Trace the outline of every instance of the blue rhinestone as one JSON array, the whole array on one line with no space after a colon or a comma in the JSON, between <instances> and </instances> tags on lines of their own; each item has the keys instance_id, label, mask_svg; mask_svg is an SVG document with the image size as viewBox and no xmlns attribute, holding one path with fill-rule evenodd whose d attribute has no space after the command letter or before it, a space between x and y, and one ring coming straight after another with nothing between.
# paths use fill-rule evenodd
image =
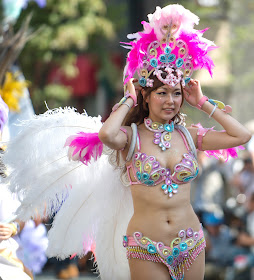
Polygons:
<instances>
[{"instance_id":1,"label":"blue rhinestone","mask_svg":"<svg viewBox=\"0 0 254 280\"><path fill-rule=\"evenodd\" d=\"M164 190L167 189L167 185L165 184L164 184L160 187Z\"/></svg>"},{"instance_id":2,"label":"blue rhinestone","mask_svg":"<svg viewBox=\"0 0 254 280\"><path fill-rule=\"evenodd\" d=\"M166 46L164 50L165 54L167 54L167 55L171 53L171 48L168 46Z\"/></svg>"},{"instance_id":3,"label":"blue rhinestone","mask_svg":"<svg viewBox=\"0 0 254 280\"><path fill-rule=\"evenodd\" d=\"M187 246L188 247L186 243L184 242L183 242L179 244L180 250L183 251L187 250Z\"/></svg>"},{"instance_id":4,"label":"blue rhinestone","mask_svg":"<svg viewBox=\"0 0 254 280\"><path fill-rule=\"evenodd\" d=\"M168 62L172 62L176 59L176 55L172 54L171 53L168 57Z\"/></svg>"},{"instance_id":5,"label":"blue rhinestone","mask_svg":"<svg viewBox=\"0 0 254 280\"><path fill-rule=\"evenodd\" d=\"M169 193L173 192L173 190L171 186L169 184L168 188L168 192L171 192Z\"/></svg>"},{"instance_id":6,"label":"blue rhinestone","mask_svg":"<svg viewBox=\"0 0 254 280\"><path fill-rule=\"evenodd\" d=\"M184 63L183 59L182 58L178 58L175 63L178 68L180 68Z\"/></svg>"},{"instance_id":7,"label":"blue rhinestone","mask_svg":"<svg viewBox=\"0 0 254 280\"><path fill-rule=\"evenodd\" d=\"M149 179L149 174L144 172L142 175L142 178L145 180Z\"/></svg>"},{"instance_id":8,"label":"blue rhinestone","mask_svg":"<svg viewBox=\"0 0 254 280\"><path fill-rule=\"evenodd\" d=\"M147 247L147 251L152 254L156 253L157 252L155 246L153 244L149 244Z\"/></svg>"},{"instance_id":9,"label":"blue rhinestone","mask_svg":"<svg viewBox=\"0 0 254 280\"><path fill-rule=\"evenodd\" d=\"M169 132L173 132L174 130L174 126L173 122L171 126L171 124L166 124L164 125L164 129Z\"/></svg>"},{"instance_id":10,"label":"blue rhinestone","mask_svg":"<svg viewBox=\"0 0 254 280\"><path fill-rule=\"evenodd\" d=\"M162 147L162 151L165 151L167 149L164 147Z\"/></svg>"},{"instance_id":11,"label":"blue rhinestone","mask_svg":"<svg viewBox=\"0 0 254 280\"><path fill-rule=\"evenodd\" d=\"M136 175L139 181L141 180L141 174L138 170L138 172L136 172Z\"/></svg>"},{"instance_id":12,"label":"blue rhinestone","mask_svg":"<svg viewBox=\"0 0 254 280\"><path fill-rule=\"evenodd\" d=\"M172 188L176 190L177 188L178 190L178 184L173 183L171 186L172 186Z\"/></svg>"},{"instance_id":13,"label":"blue rhinestone","mask_svg":"<svg viewBox=\"0 0 254 280\"><path fill-rule=\"evenodd\" d=\"M158 66L158 62L156 58L152 58L150 61L150 65L153 67L157 67Z\"/></svg>"},{"instance_id":14,"label":"blue rhinestone","mask_svg":"<svg viewBox=\"0 0 254 280\"><path fill-rule=\"evenodd\" d=\"M151 186L154 185L154 181L152 180L147 180L143 182L145 183L144 184Z\"/></svg>"},{"instance_id":15,"label":"blue rhinestone","mask_svg":"<svg viewBox=\"0 0 254 280\"><path fill-rule=\"evenodd\" d=\"M139 80L139 84L143 87L147 86L146 85L146 79L143 77L142 76Z\"/></svg>"},{"instance_id":16,"label":"blue rhinestone","mask_svg":"<svg viewBox=\"0 0 254 280\"><path fill-rule=\"evenodd\" d=\"M167 262L170 266L173 262L174 258L171 256L170 255L167 259Z\"/></svg>"},{"instance_id":17,"label":"blue rhinestone","mask_svg":"<svg viewBox=\"0 0 254 280\"><path fill-rule=\"evenodd\" d=\"M186 77L188 78L185 78L185 84L188 84L189 83L191 78L190 77Z\"/></svg>"},{"instance_id":18,"label":"blue rhinestone","mask_svg":"<svg viewBox=\"0 0 254 280\"><path fill-rule=\"evenodd\" d=\"M168 61L167 60L166 55L162 54L159 56L159 58L160 62L164 63Z\"/></svg>"},{"instance_id":19,"label":"blue rhinestone","mask_svg":"<svg viewBox=\"0 0 254 280\"><path fill-rule=\"evenodd\" d=\"M181 251L177 248L174 248L172 252L172 253L175 258L178 257L178 256L180 252Z\"/></svg>"}]
</instances>

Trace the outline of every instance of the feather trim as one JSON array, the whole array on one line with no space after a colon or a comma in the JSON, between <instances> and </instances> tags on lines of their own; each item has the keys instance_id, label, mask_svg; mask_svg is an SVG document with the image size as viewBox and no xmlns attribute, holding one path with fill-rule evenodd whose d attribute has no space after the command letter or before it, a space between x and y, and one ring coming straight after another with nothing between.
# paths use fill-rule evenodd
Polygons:
<instances>
[{"instance_id":1,"label":"feather trim","mask_svg":"<svg viewBox=\"0 0 254 280\"><path fill-rule=\"evenodd\" d=\"M217 159L221 159L225 161L226 162L228 161L229 157L236 158L238 157L238 153L236 153L240 150L244 150L245 148L242 146L239 146L231 148L227 149L213 150L208 150L204 151L207 156L210 157L212 156L216 158Z\"/></svg>"},{"instance_id":2,"label":"feather trim","mask_svg":"<svg viewBox=\"0 0 254 280\"><path fill-rule=\"evenodd\" d=\"M78 135L69 136L66 141L64 147L69 146L68 154L69 160L78 160L87 165L91 160L93 157L96 161L102 154L103 148L103 144L100 140L98 136L98 133L91 133L79 132Z\"/></svg>"}]
</instances>

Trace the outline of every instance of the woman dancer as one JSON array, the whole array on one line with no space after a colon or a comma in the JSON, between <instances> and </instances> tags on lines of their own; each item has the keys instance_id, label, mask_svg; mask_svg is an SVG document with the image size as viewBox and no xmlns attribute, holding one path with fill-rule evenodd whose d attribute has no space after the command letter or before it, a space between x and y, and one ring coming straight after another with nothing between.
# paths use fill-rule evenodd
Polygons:
<instances>
[{"instance_id":1,"label":"woman dancer","mask_svg":"<svg viewBox=\"0 0 254 280\"><path fill-rule=\"evenodd\" d=\"M145 72L145 76L141 74L139 81L143 89L136 91L134 84L137 80L129 79L127 83L127 93L123 103L118 104L99 132L99 137L104 144L113 149L121 150L122 157L126 160L126 168L131 187L134 209L134 213L128 225L127 234L124 238L124 245L127 251L132 280L145 279L170 279L169 273L172 279L203 279L204 275L205 253L204 255L205 242L201 225L190 203L190 182L198 175L198 165L195 148L202 150L214 150L230 148L246 143L250 138L250 133L236 120L218 108L216 104L203 95L199 81L191 79L186 86L186 69L180 69L179 64L186 64L187 42L176 37L177 22L171 21L176 14L171 13L172 18L157 27L164 37L159 41L152 41L144 56L143 65L137 67L136 71ZM180 109L185 99L192 106L202 110L224 127L225 131L209 131L195 126L187 129L180 125L181 121ZM155 54L164 51L165 55L169 52L174 55L174 47L178 52L174 62L164 62L163 57ZM156 17L159 24L158 18L172 9L172 6L157 10L154 15L150 17L150 28L152 19ZM129 54L129 58L133 59L132 52L140 51L142 47L142 34ZM179 7L174 7L177 12L184 11ZM132 67L127 64L127 71ZM129 64L134 63L131 59Z\"/></svg>"},{"instance_id":2,"label":"woman dancer","mask_svg":"<svg viewBox=\"0 0 254 280\"><path fill-rule=\"evenodd\" d=\"M234 147L247 142L250 138L250 133L227 113L232 109L221 102L207 98L202 93L199 81L191 79L193 71L205 67L211 74L213 63L207 53L214 48L213 44L202 37L204 31L193 30L193 25L198 23L198 17L179 5L169 5L162 9L158 7L154 14L148 16L150 22L143 22L144 31L128 36L132 39L125 69L125 77L126 91L123 99L113 107L113 112L103 125L99 118L92 118L84 114L79 115L69 108L50 111L29 121L14 142L10 144L4 156L4 162L11 165L14 171L9 176L11 190L17 192L23 200L17 212L18 218L26 220L35 212L49 215L61 207L54 220L53 226L49 233L48 255L64 258L74 253L82 256L92 243L96 245L95 253L101 278L107 280L148 279L202 279L204 275L204 251L205 243L202 228L190 204L190 182L198 175L198 165L196 157L196 147L200 150L212 150L211 154L235 155ZM206 129L199 125L188 128L184 128L184 118L180 111L184 99L192 106L202 110L224 127L225 132ZM65 146L69 146L68 157L74 162L68 162L66 152L62 147L67 136ZM83 129L78 135L67 137L79 128ZM108 164L108 160L120 169L116 170ZM134 84L137 80L140 88L136 90ZM123 183L132 186L129 188L123 187ZM214 151L228 148L228 151ZM139 80L133 79L136 74Z\"/></svg>"}]
</instances>

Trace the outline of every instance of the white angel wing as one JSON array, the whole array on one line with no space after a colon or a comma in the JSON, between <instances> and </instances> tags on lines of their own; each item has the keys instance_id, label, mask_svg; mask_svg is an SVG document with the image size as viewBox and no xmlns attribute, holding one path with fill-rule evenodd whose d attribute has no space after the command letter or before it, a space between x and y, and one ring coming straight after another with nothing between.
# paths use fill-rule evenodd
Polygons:
<instances>
[{"instance_id":1,"label":"white angel wing","mask_svg":"<svg viewBox=\"0 0 254 280\"><path fill-rule=\"evenodd\" d=\"M8 180L12 192L17 192L21 201L21 206L17 209L18 218L26 220L37 215L48 216L57 212L51 229L48 235L50 242L46 253L50 256L57 256L64 259L75 253L82 256L94 241L96 245L96 258L101 278L107 280L129 279L129 268L122 242L122 236L126 233L127 225L133 213L132 199L129 188L124 187L120 180L120 171L111 166L108 162L108 156L104 155L96 161L87 166L79 162L69 162L67 154L68 147L63 148L67 137L80 131L91 132L98 132L102 124L100 117L93 118L86 115L76 113L74 109L66 108L46 112L22 124L23 128L17 138L9 144L6 152L3 157L3 161L11 170Z\"/></svg>"}]
</instances>

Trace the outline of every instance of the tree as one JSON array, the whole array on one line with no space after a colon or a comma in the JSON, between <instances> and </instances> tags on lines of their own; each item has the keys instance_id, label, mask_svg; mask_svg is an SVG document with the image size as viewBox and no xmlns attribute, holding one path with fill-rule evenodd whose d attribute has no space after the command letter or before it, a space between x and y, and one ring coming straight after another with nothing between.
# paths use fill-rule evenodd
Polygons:
<instances>
[{"instance_id":1,"label":"tree","mask_svg":"<svg viewBox=\"0 0 254 280\"><path fill-rule=\"evenodd\" d=\"M107 17L107 9L105 3L101 0L71 0L65 1L47 0L47 5L41 9L34 2L29 2L27 8L23 10L14 28L19 29L27 16L32 12L32 17L30 26L33 30L37 30L35 35L26 45L19 59L19 62L26 78L32 82L32 88L31 88L33 103L37 112L45 109L40 107L44 100L49 98L53 99L52 106L59 106L65 103L68 99L72 90L60 84L47 84L48 73L52 65L58 64L68 77L73 77L77 74L77 70L74 64L78 53L87 52L97 52L96 48L91 48L94 44L94 42L101 43L114 38L115 33L112 22Z\"/></svg>"}]
</instances>

